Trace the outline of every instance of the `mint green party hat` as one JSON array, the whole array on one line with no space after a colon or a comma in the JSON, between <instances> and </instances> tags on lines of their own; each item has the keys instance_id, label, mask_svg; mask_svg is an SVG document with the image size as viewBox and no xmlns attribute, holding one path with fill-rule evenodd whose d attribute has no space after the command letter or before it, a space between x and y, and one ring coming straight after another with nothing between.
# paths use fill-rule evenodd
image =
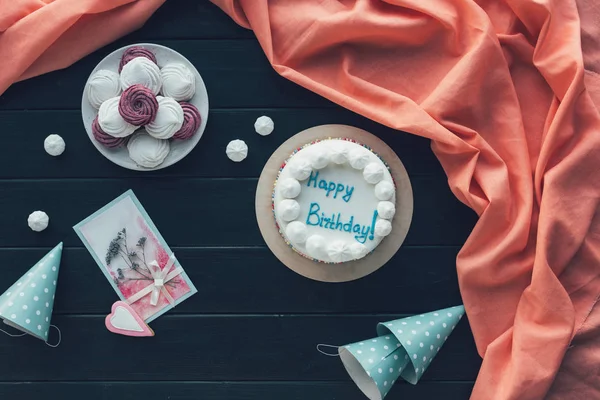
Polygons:
<instances>
[{"instance_id":1,"label":"mint green party hat","mask_svg":"<svg viewBox=\"0 0 600 400\"><path fill-rule=\"evenodd\" d=\"M377 329L378 337L340 347L338 351L341 359L350 376L365 395L371 400L382 400L388 393L392 386L400 377L412 384L416 384L419 380L464 314L463 305L437 311L382 323L378 324Z\"/></svg>"},{"instance_id":2,"label":"mint green party hat","mask_svg":"<svg viewBox=\"0 0 600 400\"><path fill-rule=\"evenodd\" d=\"M5 324L47 342L60 263L63 245L61 242L38 262L24 275L0 296L0 317Z\"/></svg>"}]
</instances>

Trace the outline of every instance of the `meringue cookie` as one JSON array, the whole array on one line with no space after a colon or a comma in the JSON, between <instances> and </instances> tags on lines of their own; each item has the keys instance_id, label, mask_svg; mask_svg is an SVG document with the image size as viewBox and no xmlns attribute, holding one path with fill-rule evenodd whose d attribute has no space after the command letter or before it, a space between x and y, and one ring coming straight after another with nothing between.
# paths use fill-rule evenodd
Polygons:
<instances>
[{"instance_id":1,"label":"meringue cookie","mask_svg":"<svg viewBox=\"0 0 600 400\"><path fill-rule=\"evenodd\" d=\"M45 139L44 144L44 149L48 154L53 156L57 156L61 155L64 151L66 146L64 141L62 137L56 134L51 134Z\"/></svg>"},{"instance_id":2,"label":"meringue cookie","mask_svg":"<svg viewBox=\"0 0 600 400\"><path fill-rule=\"evenodd\" d=\"M363 177L367 182L372 184L376 184L382 180L384 176L384 167L379 163L372 162L366 165L363 171Z\"/></svg>"},{"instance_id":3,"label":"meringue cookie","mask_svg":"<svg viewBox=\"0 0 600 400\"><path fill-rule=\"evenodd\" d=\"M300 212L300 206L298 202L294 200L289 199L285 199L280 202L277 206L277 213L281 218L282 220L287 222L295 220L299 216Z\"/></svg>"},{"instance_id":4,"label":"meringue cookie","mask_svg":"<svg viewBox=\"0 0 600 400\"><path fill-rule=\"evenodd\" d=\"M191 138L198 130L200 128L202 119L199 110L193 104L186 102L181 102L180 104L184 113L184 121L182 126L180 130L176 132L173 136L174 139L185 140Z\"/></svg>"},{"instance_id":5,"label":"meringue cookie","mask_svg":"<svg viewBox=\"0 0 600 400\"><path fill-rule=\"evenodd\" d=\"M42 211L35 211L29 215L28 220L28 225L33 231L40 232L46 229L49 223L49 218L47 214Z\"/></svg>"},{"instance_id":6,"label":"meringue cookie","mask_svg":"<svg viewBox=\"0 0 600 400\"><path fill-rule=\"evenodd\" d=\"M349 248L353 260L357 260L362 258L366 256L369 252L368 248L364 245L364 244L356 242L350 245Z\"/></svg>"},{"instance_id":7,"label":"meringue cookie","mask_svg":"<svg viewBox=\"0 0 600 400\"><path fill-rule=\"evenodd\" d=\"M377 183L374 190L375 195L378 199L383 201L391 199L395 192L395 188L393 184L391 182L387 181L382 181L378 183Z\"/></svg>"},{"instance_id":8,"label":"meringue cookie","mask_svg":"<svg viewBox=\"0 0 600 400\"><path fill-rule=\"evenodd\" d=\"M293 221L288 224L285 230L285 234L290 241L295 244L301 244L306 242L307 236L307 228L305 224L301 222L297 221Z\"/></svg>"},{"instance_id":9,"label":"meringue cookie","mask_svg":"<svg viewBox=\"0 0 600 400\"><path fill-rule=\"evenodd\" d=\"M370 157L369 153L365 150L361 148L355 148L349 152L348 157L348 161L351 166L355 169L361 170L365 168L370 161Z\"/></svg>"},{"instance_id":10,"label":"meringue cookie","mask_svg":"<svg viewBox=\"0 0 600 400\"><path fill-rule=\"evenodd\" d=\"M347 161L348 151L347 147L342 140L334 140L330 145L330 160L337 164L342 164Z\"/></svg>"},{"instance_id":11,"label":"meringue cookie","mask_svg":"<svg viewBox=\"0 0 600 400\"><path fill-rule=\"evenodd\" d=\"M352 254L350 249L347 244L343 241L339 240L334 240L327 248L327 253L331 261L338 263L348 261L352 258Z\"/></svg>"},{"instance_id":12,"label":"meringue cookie","mask_svg":"<svg viewBox=\"0 0 600 400\"><path fill-rule=\"evenodd\" d=\"M154 168L161 164L165 159L169 153L170 149L170 143L166 140L160 140L148 135L145 131L141 130L141 131L132 136L127 145L129 156L138 166L148 168Z\"/></svg>"},{"instance_id":13,"label":"meringue cookie","mask_svg":"<svg viewBox=\"0 0 600 400\"><path fill-rule=\"evenodd\" d=\"M154 121L145 126L148 133L152 136L158 139L168 139L181 129L184 121L184 113L181 105L171 98L167 97L157 96L158 108ZM125 68L129 65L128 63Z\"/></svg>"},{"instance_id":14,"label":"meringue cookie","mask_svg":"<svg viewBox=\"0 0 600 400\"><path fill-rule=\"evenodd\" d=\"M329 164L330 160L330 156L328 151L326 147L318 147L312 151L311 162L312 168L317 170L325 168Z\"/></svg>"},{"instance_id":15,"label":"meringue cookie","mask_svg":"<svg viewBox=\"0 0 600 400\"><path fill-rule=\"evenodd\" d=\"M288 166L291 176L299 181L307 179L310 175L312 171L311 163L307 159L303 158L296 158L288 164Z\"/></svg>"},{"instance_id":16,"label":"meringue cookie","mask_svg":"<svg viewBox=\"0 0 600 400\"><path fill-rule=\"evenodd\" d=\"M390 234L392 230L392 227L391 222L385 219L378 219L376 223L375 224L374 232L375 236L380 237L384 237Z\"/></svg>"},{"instance_id":17,"label":"meringue cookie","mask_svg":"<svg viewBox=\"0 0 600 400\"><path fill-rule=\"evenodd\" d=\"M139 57L144 57L148 59L157 65L157 61L155 55L151 51L144 48L140 46L133 46L126 49L123 54L119 64L119 69L118 67L119 74L122 70L123 66L133 59Z\"/></svg>"},{"instance_id":18,"label":"meringue cookie","mask_svg":"<svg viewBox=\"0 0 600 400\"><path fill-rule=\"evenodd\" d=\"M118 111L119 105L120 97L113 97L113 98L106 100L100 107L98 114L98 122L102 130L106 133L114 137L125 137L131 135L137 128L137 127L125 121Z\"/></svg>"},{"instance_id":19,"label":"meringue cookie","mask_svg":"<svg viewBox=\"0 0 600 400\"><path fill-rule=\"evenodd\" d=\"M254 126L257 133L262 136L266 136L272 133L274 129L274 123L272 119L270 117L266 116L260 116L255 122Z\"/></svg>"},{"instance_id":20,"label":"meringue cookie","mask_svg":"<svg viewBox=\"0 0 600 400\"><path fill-rule=\"evenodd\" d=\"M92 132L94 137L96 141L109 148L113 148L121 146L127 142L127 138L120 138L114 137L105 133L101 128L98 122L98 117L96 116L92 123Z\"/></svg>"},{"instance_id":21,"label":"meringue cookie","mask_svg":"<svg viewBox=\"0 0 600 400\"><path fill-rule=\"evenodd\" d=\"M237 140L230 141L226 149L226 153L229 159L235 162L240 162L244 160L247 156L248 152L248 147L243 140L235 139Z\"/></svg>"},{"instance_id":22,"label":"meringue cookie","mask_svg":"<svg viewBox=\"0 0 600 400\"><path fill-rule=\"evenodd\" d=\"M126 90L129 87L135 84L140 84L151 90L156 95L158 94L161 88L161 76L159 67L152 61L144 57L136 57L127 63L122 69L120 77L121 86L122 90Z\"/></svg>"},{"instance_id":23,"label":"meringue cookie","mask_svg":"<svg viewBox=\"0 0 600 400\"><path fill-rule=\"evenodd\" d=\"M379 217L389 220L392 219L395 213L395 204L389 201L380 201L377 206L377 210Z\"/></svg>"},{"instance_id":24,"label":"meringue cookie","mask_svg":"<svg viewBox=\"0 0 600 400\"><path fill-rule=\"evenodd\" d=\"M279 183L278 186L280 194L285 198L296 198L300 194L301 190L301 186L299 182L295 179L291 178L287 178Z\"/></svg>"},{"instance_id":25,"label":"meringue cookie","mask_svg":"<svg viewBox=\"0 0 600 400\"><path fill-rule=\"evenodd\" d=\"M103 102L113 97L118 96L121 92L121 88L119 74L109 70L99 70L89 78L86 88L87 97L90 104L97 110Z\"/></svg>"},{"instance_id":26,"label":"meringue cookie","mask_svg":"<svg viewBox=\"0 0 600 400\"><path fill-rule=\"evenodd\" d=\"M314 234L308 237L305 244L306 250L308 254L313 257L318 259L322 259L327 254L326 245L326 241L322 236Z\"/></svg>"},{"instance_id":27,"label":"meringue cookie","mask_svg":"<svg viewBox=\"0 0 600 400\"><path fill-rule=\"evenodd\" d=\"M151 123L156 117L158 109L158 103L155 96L151 90L140 84L135 84L125 90L120 97L119 106L119 112L125 121L136 126L142 126Z\"/></svg>"},{"instance_id":28,"label":"meringue cookie","mask_svg":"<svg viewBox=\"0 0 600 400\"><path fill-rule=\"evenodd\" d=\"M165 96L170 97L178 101L190 100L194 95L196 90L195 83L195 76L185 65L178 63L171 63L162 67L160 74L162 81L162 94Z\"/></svg>"}]
</instances>

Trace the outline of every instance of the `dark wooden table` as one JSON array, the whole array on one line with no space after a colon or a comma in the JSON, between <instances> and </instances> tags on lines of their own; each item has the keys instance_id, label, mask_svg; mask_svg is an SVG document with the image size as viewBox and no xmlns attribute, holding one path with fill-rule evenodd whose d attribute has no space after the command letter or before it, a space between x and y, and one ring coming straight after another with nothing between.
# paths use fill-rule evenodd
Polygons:
<instances>
[{"instance_id":1,"label":"dark wooden table","mask_svg":"<svg viewBox=\"0 0 600 400\"><path fill-rule=\"evenodd\" d=\"M376 322L461 304L454 259L477 218L454 198L427 140L381 126L329 102L275 74L252 33L239 27L211 3L170 0L138 31L94 53L66 69L16 84L0 97L0 125L3 147L0 159L0 292L7 288L54 245L63 240L65 247L52 322L63 330L63 343L55 350L34 339L0 336L0 399L140 399L357 400L365 398L350 379L338 359L322 356L314 349L317 343L345 344L374 336ZM368 130L387 142L402 159L412 180L415 199L414 221L404 245L388 265L366 278L345 284L327 284L307 280L284 267L266 248L255 221L254 197L257 180L267 158L285 139L308 127L328 123L349 124ZM195 151L177 165L152 173L139 173L117 167L98 153L85 134L80 113L81 93L89 73L104 56L123 45L142 42L160 43L184 54L197 68L207 84L211 108L207 129ZM157 334L154 339L134 339L108 333L103 320L117 296L70 227L130 188L134 190L199 290L196 295L152 324ZM399 381L386 399L468 399L480 363L467 321L463 319L417 386ZM227 142L240 137L248 143L251 153L243 163L229 162L224 152ZM43 139L52 132L64 136L68 150L55 159L44 152ZM51 224L45 232L33 233L26 224L28 213L40 209L49 213ZM254 134L253 121L262 114L274 118L277 130L267 138Z\"/></svg>"}]
</instances>

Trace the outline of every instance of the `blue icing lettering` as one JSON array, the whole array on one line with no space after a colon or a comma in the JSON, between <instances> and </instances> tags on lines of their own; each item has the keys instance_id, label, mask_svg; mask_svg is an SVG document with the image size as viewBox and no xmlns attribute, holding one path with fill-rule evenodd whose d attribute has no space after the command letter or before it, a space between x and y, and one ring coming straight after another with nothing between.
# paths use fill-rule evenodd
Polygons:
<instances>
[{"instance_id":1,"label":"blue icing lettering","mask_svg":"<svg viewBox=\"0 0 600 400\"><path fill-rule=\"evenodd\" d=\"M324 179L319 179L319 171L316 172L312 171L307 182L307 187L311 187L325 190L326 194L325 195L327 198L334 191L332 198L336 199L339 194L345 192L341 197L347 204L350 201L354 190L354 186L345 185L341 183L337 183L333 181L328 181Z\"/></svg>"},{"instance_id":2,"label":"blue icing lettering","mask_svg":"<svg viewBox=\"0 0 600 400\"><path fill-rule=\"evenodd\" d=\"M372 221L370 226L357 223L354 223L355 217L351 215L347 221L341 213L332 213L329 217L324 212L320 212L322 207L317 203L314 202L310 204L309 211L306 221L306 225L319 227L324 229L335 230L354 234L354 238L360 243L364 244L367 239L374 240L374 227L377 217L377 211L374 212Z\"/></svg>"},{"instance_id":3,"label":"blue icing lettering","mask_svg":"<svg viewBox=\"0 0 600 400\"><path fill-rule=\"evenodd\" d=\"M354 189L353 185L352 187L346 186L345 189L346 189L346 193L342 198L346 203L349 202L351 197L354 190Z\"/></svg>"},{"instance_id":4,"label":"blue icing lettering","mask_svg":"<svg viewBox=\"0 0 600 400\"><path fill-rule=\"evenodd\" d=\"M318 213L320 209L320 206L316 203L311 203L310 206L309 213L307 217L306 222L307 225L318 226L321 222ZM316 222L313 222L314 219L310 218L312 217L316 217Z\"/></svg>"}]
</instances>

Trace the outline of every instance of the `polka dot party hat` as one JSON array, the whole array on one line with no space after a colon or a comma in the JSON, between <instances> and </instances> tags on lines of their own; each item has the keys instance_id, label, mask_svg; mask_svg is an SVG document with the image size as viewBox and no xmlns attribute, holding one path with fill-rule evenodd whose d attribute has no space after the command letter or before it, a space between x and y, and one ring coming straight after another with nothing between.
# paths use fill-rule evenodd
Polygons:
<instances>
[{"instance_id":1,"label":"polka dot party hat","mask_svg":"<svg viewBox=\"0 0 600 400\"><path fill-rule=\"evenodd\" d=\"M400 377L412 384L417 383L464 314L463 305L428 313L378 324L377 329L378 337L340 347L338 351L341 359L350 376L365 395L371 400L382 400L388 393L393 385Z\"/></svg>"},{"instance_id":2,"label":"polka dot party hat","mask_svg":"<svg viewBox=\"0 0 600 400\"><path fill-rule=\"evenodd\" d=\"M61 242L38 262L24 275L0 296L0 317L7 325L47 342L60 263L63 245Z\"/></svg>"}]
</instances>

